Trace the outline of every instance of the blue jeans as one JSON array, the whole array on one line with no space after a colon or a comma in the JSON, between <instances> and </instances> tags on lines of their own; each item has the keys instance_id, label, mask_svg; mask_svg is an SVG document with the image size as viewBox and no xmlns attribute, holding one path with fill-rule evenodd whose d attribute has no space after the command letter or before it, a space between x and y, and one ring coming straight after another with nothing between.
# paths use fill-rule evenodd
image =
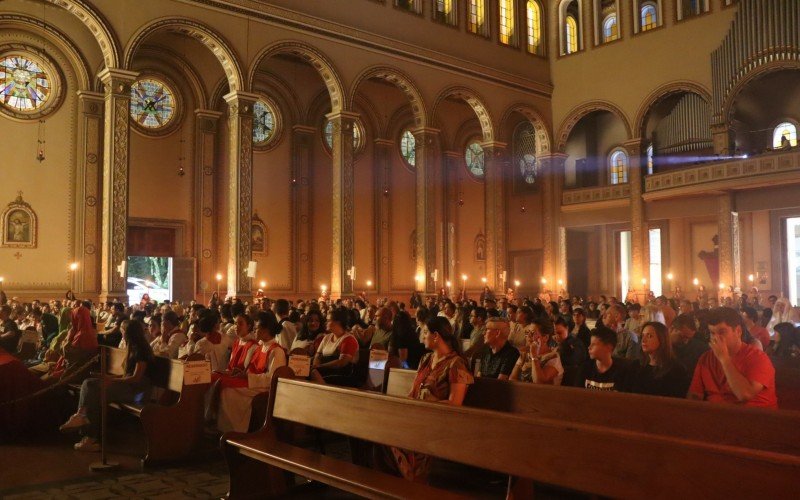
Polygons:
<instances>
[{"instance_id":1,"label":"blue jeans","mask_svg":"<svg viewBox=\"0 0 800 500\"><path fill-rule=\"evenodd\" d=\"M92 438L97 438L99 434L101 413L101 383L99 378L90 378L83 381L81 388L79 402L79 408L85 407L87 412L86 415L90 423L84 434ZM142 400L142 398L148 395L150 386L149 381L145 380L137 384L133 384L122 382L112 382L106 387L107 403L133 403Z\"/></svg>"}]
</instances>

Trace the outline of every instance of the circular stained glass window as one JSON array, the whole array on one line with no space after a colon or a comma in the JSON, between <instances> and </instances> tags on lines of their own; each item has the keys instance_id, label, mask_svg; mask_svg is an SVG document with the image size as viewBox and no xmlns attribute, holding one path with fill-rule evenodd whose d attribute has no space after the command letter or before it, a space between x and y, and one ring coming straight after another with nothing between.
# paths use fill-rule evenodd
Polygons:
<instances>
[{"instance_id":1,"label":"circular stained glass window","mask_svg":"<svg viewBox=\"0 0 800 500\"><path fill-rule=\"evenodd\" d=\"M167 84L160 80L151 78L137 80L131 87L131 117L136 124L145 129L153 131L165 128L174 118L176 110L175 93Z\"/></svg>"},{"instance_id":2,"label":"circular stained glass window","mask_svg":"<svg viewBox=\"0 0 800 500\"><path fill-rule=\"evenodd\" d=\"M253 135L253 139L254 145L260 146L264 146L274 137L276 124L275 119L275 114L271 106L263 100L258 100L255 104L253 110L254 114Z\"/></svg>"},{"instance_id":3,"label":"circular stained glass window","mask_svg":"<svg viewBox=\"0 0 800 500\"><path fill-rule=\"evenodd\" d=\"M405 130L401 136L400 147L401 155L408 165L415 166L415 157L416 149L415 151L416 140L414 135L409 130Z\"/></svg>"},{"instance_id":4,"label":"circular stained glass window","mask_svg":"<svg viewBox=\"0 0 800 500\"><path fill-rule=\"evenodd\" d=\"M333 143L333 123L327 119L325 120L324 131L325 142L328 149L331 150ZM353 146L355 151L361 150L362 142L363 132L359 123L355 123L354 132L354 142Z\"/></svg>"},{"instance_id":5,"label":"circular stained glass window","mask_svg":"<svg viewBox=\"0 0 800 500\"><path fill-rule=\"evenodd\" d=\"M31 113L40 110L49 100L52 89L52 76L45 68L44 64L25 55L9 54L0 58L0 104L14 112L25 113Z\"/></svg>"},{"instance_id":6,"label":"circular stained glass window","mask_svg":"<svg viewBox=\"0 0 800 500\"><path fill-rule=\"evenodd\" d=\"M483 177L485 172L484 151L481 145L474 141L467 146L465 154L466 166L471 174L477 177Z\"/></svg>"}]
</instances>

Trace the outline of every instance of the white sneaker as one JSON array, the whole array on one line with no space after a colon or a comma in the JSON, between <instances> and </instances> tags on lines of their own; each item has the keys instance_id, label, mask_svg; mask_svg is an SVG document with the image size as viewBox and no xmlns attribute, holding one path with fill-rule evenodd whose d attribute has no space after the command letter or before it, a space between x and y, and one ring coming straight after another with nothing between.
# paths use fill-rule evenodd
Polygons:
<instances>
[{"instance_id":1,"label":"white sneaker","mask_svg":"<svg viewBox=\"0 0 800 500\"><path fill-rule=\"evenodd\" d=\"M74 444L74 449L78 451L91 452L96 452L100 451L100 444L95 440L85 435L80 442Z\"/></svg>"},{"instance_id":2,"label":"white sneaker","mask_svg":"<svg viewBox=\"0 0 800 500\"><path fill-rule=\"evenodd\" d=\"M86 416L79 413L76 413L69 418L69 420L59 427L59 430L63 432L78 429L89 424L89 420Z\"/></svg>"}]
</instances>

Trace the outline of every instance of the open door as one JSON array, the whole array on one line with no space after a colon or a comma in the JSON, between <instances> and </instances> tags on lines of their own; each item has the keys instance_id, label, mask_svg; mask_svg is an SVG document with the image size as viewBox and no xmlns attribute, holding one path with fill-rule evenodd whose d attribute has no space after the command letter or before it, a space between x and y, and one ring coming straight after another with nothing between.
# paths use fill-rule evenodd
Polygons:
<instances>
[{"instance_id":1,"label":"open door","mask_svg":"<svg viewBox=\"0 0 800 500\"><path fill-rule=\"evenodd\" d=\"M195 299L196 281L196 258L173 258L173 300L185 302Z\"/></svg>"}]
</instances>

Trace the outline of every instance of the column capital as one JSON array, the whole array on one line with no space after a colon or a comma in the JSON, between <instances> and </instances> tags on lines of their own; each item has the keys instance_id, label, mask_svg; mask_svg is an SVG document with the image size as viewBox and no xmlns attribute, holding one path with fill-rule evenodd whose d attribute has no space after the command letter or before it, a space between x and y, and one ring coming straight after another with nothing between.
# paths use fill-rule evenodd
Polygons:
<instances>
[{"instance_id":1,"label":"column capital","mask_svg":"<svg viewBox=\"0 0 800 500\"><path fill-rule=\"evenodd\" d=\"M98 92L82 91L77 91L77 95L79 102L79 109L85 114L99 116L103 114L104 110L104 95Z\"/></svg>"},{"instance_id":2,"label":"column capital","mask_svg":"<svg viewBox=\"0 0 800 500\"><path fill-rule=\"evenodd\" d=\"M338 111L336 112L332 112L325 115L327 119L332 121L337 119L353 121L360 119L360 114L355 112L349 111Z\"/></svg>"},{"instance_id":3,"label":"column capital","mask_svg":"<svg viewBox=\"0 0 800 500\"><path fill-rule=\"evenodd\" d=\"M194 109L195 117L200 118L211 120L217 120L223 116L223 113L214 110L202 109Z\"/></svg>"},{"instance_id":4,"label":"column capital","mask_svg":"<svg viewBox=\"0 0 800 500\"><path fill-rule=\"evenodd\" d=\"M382 138L376 138L374 141L375 146L378 147L393 147L395 144L395 142L391 140Z\"/></svg>"},{"instance_id":5,"label":"column capital","mask_svg":"<svg viewBox=\"0 0 800 500\"><path fill-rule=\"evenodd\" d=\"M415 137L419 135L424 136L437 136L441 133L440 129L429 127L421 127L410 130Z\"/></svg>"},{"instance_id":6,"label":"column capital","mask_svg":"<svg viewBox=\"0 0 800 500\"><path fill-rule=\"evenodd\" d=\"M313 127L302 125L294 125L292 128L292 132L296 134L310 135L314 134L318 130Z\"/></svg>"},{"instance_id":7,"label":"column capital","mask_svg":"<svg viewBox=\"0 0 800 500\"><path fill-rule=\"evenodd\" d=\"M227 102L229 106L241 106L239 111L246 113L252 113L253 106L261 97L257 94L239 91L235 91L224 95L223 99Z\"/></svg>"},{"instance_id":8,"label":"column capital","mask_svg":"<svg viewBox=\"0 0 800 500\"><path fill-rule=\"evenodd\" d=\"M622 145L629 153L637 155L641 154L641 150L643 149L643 145L644 139L642 138L635 138L624 142L623 141Z\"/></svg>"},{"instance_id":9,"label":"column capital","mask_svg":"<svg viewBox=\"0 0 800 500\"><path fill-rule=\"evenodd\" d=\"M508 147L508 143L501 142L497 141L488 141L480 143L483 148L485 149L500 150L504 150Z\"/></svg>"},{"instance_id":10,"label":"column capital","mask_svg":"<svg viewBox=\"0 0 800 500\"><path fill-rule=\"evenodd\" d=\"M460 159L464 157L464 153L458 151L448 150L442 152L443 157L447 159Z\"/></svg>"},{"instance_id":11,"label":"column capital","mask_svg":"<svg viewBox=\"0 0 800 500\"><path fill-rule=\"evenodd\" d=\"M115 68L105 68L98 73L98 76L103 84L107 85L117 83L115 82L120 82L129 84L136 80L140 72L131 71Z\"/></svg>"}]
</instances>

